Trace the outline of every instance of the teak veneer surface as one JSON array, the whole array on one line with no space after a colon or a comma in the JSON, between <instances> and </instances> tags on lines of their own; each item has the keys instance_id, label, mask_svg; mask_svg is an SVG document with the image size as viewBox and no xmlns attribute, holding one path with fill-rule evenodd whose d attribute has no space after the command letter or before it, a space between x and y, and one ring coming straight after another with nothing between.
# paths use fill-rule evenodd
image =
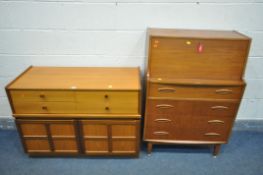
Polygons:
<instances>
[{"instance_id":1,"label":"teak veneer surface","mask_svg":"<svg viewBox=\"0 0 263 175\"><path fill-rule=\"evenodd\" d=\"M122 68L88 67L34 67L29 68L26 73L19 77L19 78L9 85L8 89L53 89L76 90L113 90L136 90L140 89L139 70L138 68Z\"/></svg>"}]
</instances>

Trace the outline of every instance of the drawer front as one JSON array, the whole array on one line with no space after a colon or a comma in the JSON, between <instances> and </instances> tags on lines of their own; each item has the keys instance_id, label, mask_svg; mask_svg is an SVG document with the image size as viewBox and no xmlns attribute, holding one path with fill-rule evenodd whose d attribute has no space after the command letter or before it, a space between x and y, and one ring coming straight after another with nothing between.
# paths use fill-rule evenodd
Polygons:
<instances>
[{"instance_id":1,"label":"drawer front","mask_svg":"<svg viewBox=\"0 0 263 175\"><path fill-rule=\"evenodd\" d=\"M44 102L26 101L14 101L13 103L15 111L15 113L28 114L33 114L31 113L40 114L61 113L74 113L76 112L75 107L75 103L71 102Z\"/></svg>"},{"instance_id":2,"label":"drawer front","mask_svg":"<svg viewBox=\"0 0 263 175\"><path fill-rule=\"evenodd\" d=\"M120 114L137 114L139 111L139 93L137 92L128 92L122 91L124 92L98 91L92 91L88 92L77 92L76 96L77 98L77 112L80 113L98 113L115 114L113 113Z\"/></svg>"},{"instance_id":3,"label":"drawer front","mask_svg":"<svg viewBox=\"0 0 263 175\"><path fill-rule=\"evenodd\" d=\"M161 117L152 115L147 115L146 120L145 131L144 135L145 139L162 139L167 140L165 139L176 140L184 140L207 141L227 141L233 123L233 119L226 117L215 117L193 116L195 117L187 116L179 116L172 118L174 119L169 119L169 117L165 117L170 121L163 121L164 117L162 116L162 121L156 121L161 118Z\"/></svg>"},{"instance_id":4,"label":"drawer front","mask_svg":"<svg viewBox=\"0 0 263 175\"><path fill-rule=\"evenodd\" d=\"M74 101L75 99L75 97L74 92L68 91L40 91L22 90L12 90L10 91L13 102L14 101L35 101L39 102L52 101Z\"/></svg>"},{"instance_id":5,"label":"drawer front","mask_svg":"<svg viewBox=\"0 0 263 175\"><path fill-rule=\"evenodd\" d=\"M197 116L217 116L222 117L224 116L232 118L235 116L239 106L239 100L233 101L199 101L167 100L148 100L147 109L146 109L148 114L152 114L160 116L168 117L168 119L172 119L175 116Z\"/></svg>"},{"instance_id":6,"label":"drawer front","mask_svg":"<svg viewBox=\"0 0 263 175\"><path fill-rule=\"evenodd\" d=\"M197 116L193 117L185 117L182 121L181 119L180 127L178 127L181 132L180 135L178 135L177 139L182 140L190 140L211 141L227 141L229 134L231 130L234 119L233 118L223 117L212 117Z\"/></svg>"},{"instance_id":7,"label":"drawer front","mask_svg":"<svg viewBox=\"0 0 263 175\"><path fill-rule=\"evenodd\" d=\"M233 87L225 86L216 87L192 86L184 86L164 84L159 84L151 83L149 89L149 96L154 97L158 97L179 98L203 98L224 99L240 99L243 93L244 87L244 86Z\"/></svg>"},{"instance_id":8,"label":"drawer front","mask_svg":"<svg viewBox=\"0 0 263 175\"><path fill-rule=\"evenodd\" d=\"M248 41L226 40L206 40L198 39L160 38L156 37L151 39L151 48L150 71L151 77L156 78L162 77L163 78L188 78L192 79L196 78L215 79L240 79L242 74L243 69L246 57L248 45L249 45Z\"/></svg>"}]
</instances>

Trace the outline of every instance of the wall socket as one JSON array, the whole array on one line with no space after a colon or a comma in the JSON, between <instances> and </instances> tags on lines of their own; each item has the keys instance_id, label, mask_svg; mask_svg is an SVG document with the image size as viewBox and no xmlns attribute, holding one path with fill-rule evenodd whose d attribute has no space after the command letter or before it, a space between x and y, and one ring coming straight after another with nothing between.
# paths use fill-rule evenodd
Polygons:
<instances>
[{"instance_id":1,"label":"wall socket","mask_svg":"<svg viewBox=\"0 0 263 175\"><path fill-rule=\"evenodd\" d=\"M14 119L10 118L0 118L0 129L11 130L12 130L16 128Z\"/></svg>"}]
</instances>

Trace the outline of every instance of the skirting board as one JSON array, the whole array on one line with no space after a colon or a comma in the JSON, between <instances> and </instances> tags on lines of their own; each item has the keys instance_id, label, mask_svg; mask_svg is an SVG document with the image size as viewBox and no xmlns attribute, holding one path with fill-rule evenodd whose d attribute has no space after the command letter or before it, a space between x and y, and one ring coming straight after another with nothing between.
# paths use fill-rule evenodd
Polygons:
<instances>
[{"instance_id":1,"label":"skirting board","mask_svg":"<svg viewBox=\"0 0 263 175\"><path fill-rule=\"evenodd\" d=\"M263 119L252 119L254 120L248 119L237 119L235 122L235 124L233 130L261 130L262 132L263 124ZM14 119L11 117L7 117L9 116L1 117L0 115L0 129L7 130L8 130L16 129L15 122L14 124Z\"/></svg>"}]
</instances>

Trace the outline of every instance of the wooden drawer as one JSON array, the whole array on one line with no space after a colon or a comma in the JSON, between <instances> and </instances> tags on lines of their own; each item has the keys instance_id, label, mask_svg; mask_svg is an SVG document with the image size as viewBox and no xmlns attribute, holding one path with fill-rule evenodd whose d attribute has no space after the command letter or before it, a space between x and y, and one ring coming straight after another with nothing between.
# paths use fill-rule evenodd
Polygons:
<instances>
[{"instance_id":1,"label":"wooden drawer","mask_svg":"<svg viewBox=\"0 0 263 175\"><path fill-rule=\"evenodd\" d=\"M92 113L97 114L95 113L118 114L138 114L139 112L139 93L136 91L115 91L117 92L111 91L91 91L87 92L78 92L76 93L77 101L77 113Z\"/></svg>"},{"instance_id":2,"label":"wooden drawer","mask_svg":"<svg viewBox=\"0 0 263 175\"><path fill-rule=\"evenodd\" d=\"M12 100L13 101L35 101L39 102L52 101L56 102L59 101L63 101L61 102L68 101L74 101L75 99L75 97L74 92L70 91L45 91L39 90L35 91L31 90L11 90L10 92Z\"/></svg>"},{"instance_id":3,"label":"wooden drawer","mask_svg":"<svg viewBox=\"0 0 263 175\"><path fill-rule=\"evenodd\" d=\"M174 116L182 115L193 116L197 115L198 116L225 116L234 118L233 117L235 116L239 106L239 102L238 100L218 101L201 101L179 100L149 100L147 101L148 103L147 114L162 115L166 116L170 119Z\"/></svg>"},{"instance_id":4,"label":"wooden drawer","mask_svg":"<svg viewBox=\"0 0 263 175\"><path fill-rule=\"evenodd\" d=\"M44 102L28 101L24 101L18 100L20 101L14 101L13 103L15 111L15 113L28 114L48 114L53 113L51 114L59 113L61 114L74 113L76 112L75 107L75 103L73 102Z\"/></svg>"},{"instance_id":5,"label":"wooden drawer","mask_svg":"<svg viewBox=\"0 0 263 175\"><path fill-rule=\"evenodd\" d=\"M170 78L209 79L240 79L242 74L247 54L247 49L249 45L249 40L211 40L203 39L181 38L166 38L153 37L151 40L151 59L149 63L150 70L150 74L152 78Z\"/></svg>"},{"instance_id":6,"label":"wooden drawer","mask_svg":"<svg viewBox=\"0 0 263 175\"><path fill-rule=\"evenodd\" d=\"M229 86L218 86L220 87L214 86L187 86L177 85L163 84L159 84L151 83L149 89L149 96L152 97L157 97L178 98L203 98L224 99L240 99L243 93L244 87L244 86L233 87Z\"/></svg>"},{"instance_id":7,"label":"wooden drawer","mask_svg":"<svg viewBox=\"0 0 263 175\"><path fill-rule=\"evenodd\" d=\"M193 116L195 117L187 116L179 116L175 117L169 121L163 122L156 122L156 118L161 118L152 115L148 115L146 119L145 131L144 135L145 139L160 139L183 140L188 140L211 141L227 141L227 139L233 123L233 119L226 117L215 117ZM168 119L168 117L165 118Z\"/></svg>"}]
</instances>

